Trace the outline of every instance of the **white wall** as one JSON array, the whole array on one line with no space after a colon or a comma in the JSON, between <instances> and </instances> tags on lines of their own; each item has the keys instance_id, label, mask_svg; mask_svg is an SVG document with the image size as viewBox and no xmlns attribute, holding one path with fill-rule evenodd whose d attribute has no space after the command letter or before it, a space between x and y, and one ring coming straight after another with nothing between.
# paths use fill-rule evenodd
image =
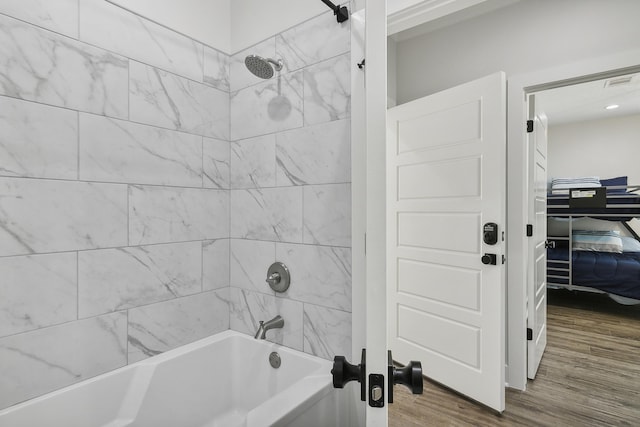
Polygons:
<instances>
[{"instance_id":1,"label":"white wall","mask_svg":"<svg viewBox=\"0 0 640 427\"><path fill-rule=\"evenodd\" d=\"M132 11L166 26L225 53L231 53L230 6L231 0L182 0L178 1L172 0L111 0L114 2Z\"/></svg>"},{"instance_id":2,"label":"white wall","mask_svg":"<svg viewBox=\"0 0 640 427\"><path fill-rule=\"evenodd\" d=\"M461 83L501 70L509 76L633 49L640 47L640 29L637 18L640 14L640 0L525 0L515 4L464 22L399 43L397 47L397 81L398 103L404 103Z\"/></svg>"},{"instance_id":3,"label":"white wall","mask_svg":"<svg viewBox=\"0 0 640 427\"><path fill-rule=\"evenodd\" d=\"M549 157L548 168L549 180L553 177L571 177L596 175L603 179L626 175L629 179L629 184L640 184L640 170L637 163L640 158L640 114L607 119L564 124L549 127L548 140L548 153Z\"/></svg>"},{"instance_id":4,"label":"white wall","mask_svg":"<svg viewBox=\"0 0 640 427\"><path fill-rule=\"evenodd\" d=\"M231 5L231 53L235 53L296 25L321 13L330 10L326 5L319 0L232 0Z\"/></svg>"}]
</instances>

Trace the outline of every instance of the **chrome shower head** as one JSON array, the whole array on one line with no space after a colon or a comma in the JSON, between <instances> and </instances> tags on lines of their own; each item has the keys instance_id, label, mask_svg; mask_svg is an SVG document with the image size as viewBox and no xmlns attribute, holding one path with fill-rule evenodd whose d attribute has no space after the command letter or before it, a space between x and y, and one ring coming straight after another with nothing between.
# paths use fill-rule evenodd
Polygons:
<instances>
[{"instance_id":1,"label":"chrome shower head","mask_svg":"<svg viewBox=\"0 0 640 427\"><path fill-rule=\"evenodd\" d=\"M248 55L245 59L245 64L249 71L259 78L265 79L269 79L273 76L275 71L280 71L283 65L281 60L276 61L270 58L263 58L259 56L255 55Z\"/></svg>"}]
</instances>

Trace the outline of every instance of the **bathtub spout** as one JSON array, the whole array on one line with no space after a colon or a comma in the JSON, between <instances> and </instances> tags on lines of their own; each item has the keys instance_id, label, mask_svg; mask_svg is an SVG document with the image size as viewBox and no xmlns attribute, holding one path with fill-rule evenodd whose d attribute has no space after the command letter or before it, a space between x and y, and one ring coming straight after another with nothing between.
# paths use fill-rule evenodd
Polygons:
<instances>
[{"instance_id":1,"label":"bathtub spout","mask_svg":"<svg viewBox=\"0 0 640 427\"><path fill-rule=\"evenodd\" d=\"M267 330L272 329L279 328L283 328L284 324L284 319L278 314L277 316L270 320L266 322L262 321L259 322L259 328L256 333L254 337L256 339L262 339L262 340L266 339L266 334Z\"/></svg>"}]
</instances>

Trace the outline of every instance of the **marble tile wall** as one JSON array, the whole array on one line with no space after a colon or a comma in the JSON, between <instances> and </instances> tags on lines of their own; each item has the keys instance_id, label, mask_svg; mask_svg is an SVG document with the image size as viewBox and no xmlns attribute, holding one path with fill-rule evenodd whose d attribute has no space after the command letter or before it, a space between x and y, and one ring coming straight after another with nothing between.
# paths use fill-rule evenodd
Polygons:
<instances>
[{"instance_id":1,"label":"marble tile wall","mask_svg":"<svg viewBox=\"0 0 640 427\"><path fill-rule=\"evenodd\" d=\"M0 285L0 409L229 328L253 335L259 322L280 314L285 318L285 328L268 334L270 340L325 358L340 354L350 357L351 328L350 95L349 79L350 21L338 25L329 11L231 57L99 0L0 0ZM271 80L261 80L248 73L242 62L248 53L282 58L284 70ZM275 294L264 282L268 265L277 260L289 264L293 282L287 293Z\"/></svg>"},{"instance_id":2,"label":"marble tile wall","mask_svg":"<svg viewBox=\"0 0 640 427\"><path fill-rule=\"evenodd\" d=\"M229 328L230 232L229 56L99 0L0 0L0 409ZM302 90L302 74L297 86Z\"/></svg>"},{"instance_id":3,"label":"marble tile wall","mask_svg":"<svg viewBox=\"0 0 640 427\"><path fill-rule=\"evenodd\" d=\"M350 21L338 25L329 11L234 55L230 59L230 224L230 328L249 334L255 333L259 320L267 320L280 313L286 321L283 330L268 331L267 338L299 350L330 359L337 355L351 356L351 207L350 108ZM281 59L284 65L282 71L269 80L261 80L246 71L243 60L249 54ZM267 267L276 260L284 262L290 269L292 282L288 292L275 294L265 282Z\"/></svg>"}]
</instances>

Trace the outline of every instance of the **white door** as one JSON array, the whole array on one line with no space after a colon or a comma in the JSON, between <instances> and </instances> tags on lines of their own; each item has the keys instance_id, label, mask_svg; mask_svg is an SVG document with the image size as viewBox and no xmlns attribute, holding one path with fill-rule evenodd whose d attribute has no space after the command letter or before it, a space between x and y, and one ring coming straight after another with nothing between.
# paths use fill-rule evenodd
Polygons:
<instances>
[{"instance_id":1,"label":"white door","mask_svg":"<svg viewBox=\"0 0 640 427\"><path fill-rule=\"evenodd\" d=\"M506 192L506 82L504 73L497 73L391 109L387 116L387 192L388 256L387 260L388 337L395 361L406 363L411 360L421 360L424 375L498 411L504 411L505 335L505 268L503 263ZM485 223L496 223L498 229L497 242L489 245L482 240ZM496 265L485 265L480 259L486 254L495 254Z\"/></svg>"},{"instance_id":2,"label":"white door","mask_svg":"<svg viewBox=\"0 0 640 427\"><path fill-rule=\"evenodd\" d=\"M529 185L533 199L530 204L529 222L533 227L533 234L530 238L527 306L528 310L527 324L528 329L527 336L528 367L527 372L530 379L534 379L540 363L546 346L547 334L546 312L547 308L546 287L546 274L547 254L545 245L547 237L546 203L547 185L547 120L545 115L536 111L534 95L529 95L529 107L532 112L533 122L533 131L528 133L529 158L534 160L529 172Z\"/></svg>"}]
</instances>

